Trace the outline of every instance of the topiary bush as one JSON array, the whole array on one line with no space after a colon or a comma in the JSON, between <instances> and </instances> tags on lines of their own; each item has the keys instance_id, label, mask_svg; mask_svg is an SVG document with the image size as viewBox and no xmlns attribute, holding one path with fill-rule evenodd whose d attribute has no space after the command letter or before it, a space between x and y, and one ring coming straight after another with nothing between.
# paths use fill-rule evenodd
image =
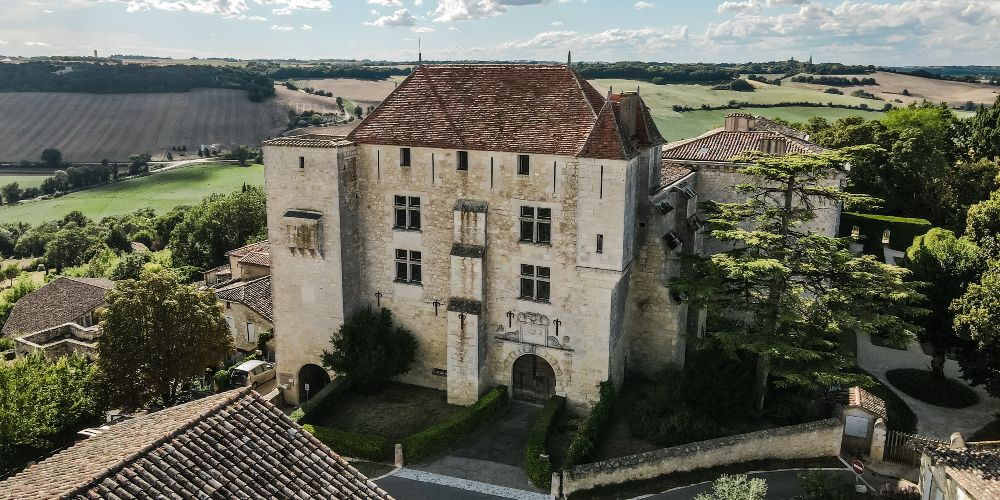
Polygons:
<instances>
[{"instance_id":1,"label":"topiary bush","mask_svg":"<svg viewBox=\"0 0 1000 500\"><path fill-rule=\"evenodd\" d=\"M532 483L537 487L546 490L551 487L552 465L547 446L549 435L553 427L565 409L566 399L560 396L553 396L548 400L543 409L536 418L529 435L526 454L527 474Z\"/></svg>"},{"instance_id":2,"label":"topiary bush","mask_svg":"<svg viewBox=\"0 0 1000 500\"><path fill-rule=\"evenodd\" d=\"M382 437L365 434L339 430L327 427L306 424L302 427L334 451L345 456L379 462L387 458L389 445L388 441Z\"/></svg>"},{"instance_id":3,"label":"topiary bush","mask_svg":"<svg viewBox=\"0 0 1000 500\"><path fill-rule=\"evenodd\" d=\"M402 442L404 455L408 463L419 463L446 450L481 427L498 419L504 414L508 401L508 392L506 386L498 386L490 391L475 403L456 415L445 421L430 428L407 437Z\"/></svg>"},{"instance_id":4,"label":"topiary bush","mask_svg":"<svg viewBox=\"0 0 1000 500\"><path fill-rule=\"evenodd\" d=\"M599 400L577 431L570 443L563 469L567 469L578 464L584 463L592 457L597 448L602 433L610 421L613 407L616 397L615 385L610 381L600 383L599 394Z\"/></svg>"},{"instance_id":5,"label":"topiary bush","mask_svg":"<svg viewBox=\"0 0 1000 500\"><path fill-rule=\"evenodd\" d=\"M970 388L950 378L936 376L930 371L919 369L896 369L885 372L886 378L893 386L909 396L929 404L949 408L965 408L976 404L980 401L978 395Z\"/></svg>"}]
</instances>

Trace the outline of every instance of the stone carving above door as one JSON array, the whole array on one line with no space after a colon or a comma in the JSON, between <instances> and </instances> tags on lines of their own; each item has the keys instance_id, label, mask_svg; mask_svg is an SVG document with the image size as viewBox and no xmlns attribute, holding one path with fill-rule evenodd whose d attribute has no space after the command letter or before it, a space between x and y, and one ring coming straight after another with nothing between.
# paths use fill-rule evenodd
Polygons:
<instances>
[{"instance_id":1,"label":"stone carving above door","mask_svg":"<svg viewBox=\"0 0 1000 500\"><path fill-rule=\"evenodd\" d=\"M555 336L551 326L554 322L550 320L548 316L530 312L521 312L516 314L516 317L512 317L511 325L514 329L509 331L503 323L496 326L496 338L520 343L559 349L568 350L569 337L563 335L561 339Z\"/></svg>"}]
</instances>

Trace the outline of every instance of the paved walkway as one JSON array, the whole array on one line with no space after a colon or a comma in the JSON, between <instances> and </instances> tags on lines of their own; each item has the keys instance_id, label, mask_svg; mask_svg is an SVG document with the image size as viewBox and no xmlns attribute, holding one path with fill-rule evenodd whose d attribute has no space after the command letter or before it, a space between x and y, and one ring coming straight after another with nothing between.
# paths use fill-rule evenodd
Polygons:
<instances>
[{"instance_id":1,"label":"paved walkway","mask_svg":"<svg viewBox=\"0 0 1000 500\"><path fill-rule=\"evenodd\" d=\"M911 407L918 419L917 429L919 434L946 440L956 431L968 437L994 419L995 414L1000 410L1000 401L991 397L981 388L973 388L980 397L980 402L976 405L961 409L946 408L924 403L908 396L899 391L894 391ZM858 333L858 364L892 389L885 376L886 371L899 368L929 369L930 359L915 342L911 343L905 351L876 346L872 344L867 334ZM948 359L944 368L946 376L961 382L957 361Z\"/></svg>"},{"instance_id":2,"label":"paved walkway","mask_svg":"<svg viewBox=\"0 0 1000 500\"><path fill-rule=\"evenodd\" d=\"M395 498L410 500L444 500L448 499L471 500L507 499L520 500L546 500L551 498L548 494L506 487L412 469L403 468L375 480L377 484Z\"/></svg>"}]
</instances>

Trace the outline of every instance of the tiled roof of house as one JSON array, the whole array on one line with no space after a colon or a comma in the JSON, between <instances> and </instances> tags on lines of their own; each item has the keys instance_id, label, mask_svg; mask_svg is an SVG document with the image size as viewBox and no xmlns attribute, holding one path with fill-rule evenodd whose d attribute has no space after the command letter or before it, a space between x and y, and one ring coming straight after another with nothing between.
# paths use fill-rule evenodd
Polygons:
<instances>
[{"instance_id":1,"label":"tiled roof of house","mask_svg":"<svg viewBox=\"0 0 1000 500\"><path fill-rule=\"evenodd\" d=\"M926 452L935 464L944 466L948 475L952 477L955 481L975 499L995 499L1000 498L1000 450L990 446L978 446L974 443L969 443L966 447L958 449L947 445L926 448Z\"/></svg>"},{"instance_id":2,"label":"tiled roof of house","mask_svg":"<svg viewBox=\"0 0 1000 500\"><path fill-rule=\"evenodd\" d=\"M248 388L242 388L201 399L113 425L107 430L51 457L0 483L0 498L24 500L59 498L324 498L387 499L391 497L283 413Z\"/></svg>"},{"instance_id":3,"label":"tiled roof of house","mask_svg":"<svg viewBox=\"0 0 1000 500\"><path fill-rule=\"evenodd\" d=\"M596 123L578 156L589 158L612 159L633 158L640 153L632 142L626 138L625 134L619 125L620 121L620 106L608 100L598 114Z\"/></svg>"},{"instance_id":4,"label":"tiled roof of house","mask_svg":"<svg viewBox=\"0 0 1000 500\"><path fill-rule=\"evenodd\" d=\"M103 304L107 293L114 285L113 281L101 278L81 278L59 277L31 293L21 298L15 305L2 331L3 336L10 336L35 332L71 322Z\"/></svg>"},{"instance_id":5,"label":"tiled roof of house","mask_svg":"<svg viewBox=\"0 0 1000 500\"><path fill-rule=\"evenodd\" d=\"M227 263L214 268L210 269L204 272L204 274L214 273L217 274L231 274L231 264Z\"/></svg>"},{"instance_id":6,"label":"tiled roof of house","mask_svg":"<svg viewBox=\"0 0 1000 500\"><path fill-rule=\"evenodd\" d=\"M695 171L694 169L683 165L667 161L663 161L661 166L660 187L662 189L670 186L680 181Z\"/></svg>"},{"instance_id":7,"label":"tiled roof of house","mask_svg":"<svg viewBox=\"0 0 1000 500\"><path fill-rule=\"evenodd\" d=\"M140 242L130 242L130 246L133 252L149 252L150 250L144 243Z\"/></svg>"},{"instance_id":8,"label":"tiled roof of house","mask_svg":"<svg viewBox=\"0 0 1000 500\"><path fill-rule=\"evenodd\" d=\"M848 405L861 408L878 417L885 419L887 418L886 403L880 398L860 387L851 387L848 392Z\"/></svg>"},{"instance_id":9,"label":"tiled roof of house","mask_svg":"<svg viewBox=\"0 0 1000 500\"><path fill-rule=\"evenodd\" d=\"M255 252L250 252L239 258L238 262L241 264L249 264L266 267L270 267L270 256L268 252L253 251Z\"/></svg>"},{"instance_id":10,"label":"tiled roof of house","mask_svg":"<svg viewBox=\"0 0 1000 500\"><path fill-rule=\"evenodd\" d=\"M745 131L727 130L723 127L708 132L696 138L676 142L665 146L662 155L665 160L677 160L719 162L730 162L735 156L761 150L763 140L778 140L786 142L788 154L812 154L825 152L826 149L805 140L802 133L774 123L762 117L753 118L748 115L735 113L729 116L752 118L753 124L751 129Z\"/></svg>"},{"instance_id":11,"label":"tiled roof of house","mask_svg":"<svg viewBox=\"0 0 1000 500\"><path fill-rule=\"evenodd\" d=\"M606 102L605 97L575 71L564 65L493 64L471 65L419 65L347 138L355 143L573 156L608 158L613 153L616 159L626 159L630 146L616 147L623 139L609 124L619 119L613 111L599 119ZM645 107L641 106L642 117L635 118L644 125L635 140L642 148L644 143L660 137Z\"/></svg>"},{"instance_id":12,"label":"tiled roof of house","mask_svg":"<svg viewBox=\"0 0 1000 500\"><path fill-rule=\"evenodd\" d=\"M214 290L220 300L244 304L270 321L273 321L273 311L271 277L265 276L249 281L238 281L226 284L222 284Z\"/></svg>"},{"instance_id":13,"label":"tiled roof of house","mask_svg":"<svg viewBox=\"0 0 1000 500\"><path fill-rule=\"evenodd\" d=\"M343 136L336 136L317 134L305 134L297 136L281 137L264 141L263 144L267 146L311 147L318 148L330 148L350 145L353 144Z\"/></svg>"},{"instance_id":14,"label":"tiled roof of house","mask_svg":"<svg viewBox=\"0 0 1000 500\"><path fill-rule=\"evenodd\" d=\"M249 244L226 252L225 257L233 256L242 257L252 252L260 252L269 253L269 243L267 239L259 242Z\"/></svg>"}]
</instances>

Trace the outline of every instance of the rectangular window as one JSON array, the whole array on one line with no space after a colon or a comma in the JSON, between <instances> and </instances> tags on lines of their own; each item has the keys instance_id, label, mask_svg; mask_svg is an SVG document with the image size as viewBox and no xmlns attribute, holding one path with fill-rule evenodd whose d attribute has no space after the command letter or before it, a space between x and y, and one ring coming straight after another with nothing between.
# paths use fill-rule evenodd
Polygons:
<instances>
[{"instance_id":1,"label":"rectangular window","mask_svg":"<svg viewBox=\"0 0 1000 500\"><path fill-rule=\"evenodd\" d=\"M254 323L248 322L246 325L247 342L252 343L256 342L255 326Z\"/></svg>"},{"instance_id":2,"label":"rectangular window","mask_svg":"<svg viewBox=\"0 0 1000 500\"><path fill-rule=\"evenodd\" d=\"M394 197L394 229L417 230L421 229L420 202L420 198L412 196L402 196L398 195Z\"/></svg>"},{"instance_id":3,"label":"rectangular window","mask_svg":"<svg viewBox=\"0 0 1000 500\"><path fill-rule=\"evenodd\" d=\"M400 148L400 166L407 167L411 165L410 148Z\"/></svg>"},{"instance_id":4,"label":"rectangular window","mask_svg":"<svg viewBox=\"0 0 1000 500\"><path fill-rule=\"evenodd\" d=\"M518 175L529 175L530 171L530 164L529 155L518 155Z\"/></svg>"},{"instance_id":5,"label":"rectangular window","mask_svg":"<svg viewBox=\"0 0 1000 500\"><path fill-rule=\"evenodd\" d=\"M529 300L541 302L549 302L550 298L550 268L541 266L526 265L521 264L521 285L520 298L524 300Z\"/></svg>"},{"instance_id":6,"label":"rectangular window","mask_svg":"<svg viewBox=\"0 0 1000 500\"><path fill-rule=\"evenodd\" d=\"M422 284L421 252L396 249L395 252L396 274L395 280L398 282L413 284Z\"/></svg>"},{"instance_id":7,"label":"rectangular window","mask_svg":"<svg viewBox=\"0 0 1000 500\"><path fill-rule=\"evenodd\" d=\"M538 207L522 206L520 212L520 241L541 244L551 244L551 209Z\"/></svg>"},{"instance_id":8,"label":"rectangular window","mask_svg":"<svg viewBox=\"0 0 1000 500\"><path fill-rule=\"evenodd\" d=\"M302 156L300 156L299 159L299 169L304 169L305 165L305 158Z\"/></svg>"},{"instance_id":9,"label":"rectangular window","mask_svg":"<svg viewBox=\"0 0 1000 500\"><path fill-rule=\"evenodd\" d=\"M469 157L467 151L457 151L457 170L463 171L467 171L469 167Z\"/></svg>"},{"instance_id":10,"label":"rectangular window","mask_svg":"<svg viewBox=\"0 0 1000 500\"><path fill-rule=\"evenodd\" d=\"M598 234L597 236L596 247L596 253L599 254L603 254L604 238L602 234Z\"/></svg>"}]
</instances>

